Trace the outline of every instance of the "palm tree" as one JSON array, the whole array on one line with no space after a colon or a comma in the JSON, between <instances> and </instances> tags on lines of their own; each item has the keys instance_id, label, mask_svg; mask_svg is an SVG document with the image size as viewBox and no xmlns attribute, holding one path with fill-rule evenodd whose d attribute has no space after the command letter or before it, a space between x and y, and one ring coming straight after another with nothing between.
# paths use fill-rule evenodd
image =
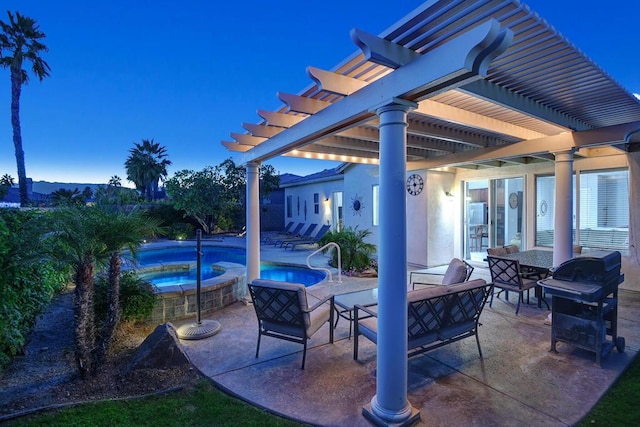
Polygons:
<instances>
[{"instance_id":1,"label":"palm tree","mask_svg":"<svg viewBox=\"0 0 640 427\"><path fill-rule=\"evenodd\" d=\"M130 154L125 163L127 174L127 179L132 182L147 200L153 200L161 179L166 179L167 175L167 167L172 163L167 158L166 148L152 140L143 139L141 143L134 143L135 147L130 150Z\"/></svg>"},{"instance_id":2,"label":"palm tree","mask_svg":"<svg viewBox=\"0 0 640 427\"><path fill-rule=\"evenodd\" d=\"M48 236L54 238L58 244L57 258L71 263L74 273L74 281L76 288L75 310L76 326L75 330L76 358L81 377L86 378L93 375L104 359L120 317L119 289L120 283L120 252L124 247L134 251L143 242L144 238L158 231L157 223L145 217L137 211L130 214L110 211L96 207L69 207L53 212L54 232ZM109 282L108 313L98 341L94 306L95 273L107 266Z\"/></svg>"},{"instance_id":3,"label":"palm tree","mask_svg":"<svg viewBox=\"0 0 640 427\"><path fill-rule=\"evenodd\" d=\"M11 187L14 185L14 178L7 174L4 174L0 179L0 199L3 199L6 195Z\"/></svg>"},{"instance_id":4,"label":"palm tree","mask_svg":"<svg viewBox=\"0 0 640 427\"><path fill-rule=\"evenodd\" d=\"M75 352L76 360L81 378L87 378L95 372L94 356L95 342L95 320L93 304L94 296L94 277L96 269L105 264L106 253L103 242L98 239L95 231L99 226L99 217L95 208L68 207L53 212L53 232L47 236L55 240L56 248L55 255L59 260L68 262L72 266L75 291L74 313L76 322L74 334L76 346Z\"/></svg>"},{"instance_id":5,"label":"palm tree","mask_svg":"<svg viewBox=\"0 0 640 427\"><path fill-rule=\"evenodd\" d=\"M57 206L74 206L72 205L80 206L86 204L86 199L85 195L81 193L77 188L73 190L61 188L51 193L50 198L52 205Z\"/></svg>"},{"instance_id":6,"label":"palm tree","mask_svg":"<svg viewBox=\"0 0 640 427\"><path fill-rule=\"evenodd\" d=\"M13 138L17 167L21 206L28 205L27 179L22 141L19 110L22 85L28 83L28 73L23 67L24 61L31 62L33 74L41 81L49 75L50 66L39 56L43 52L48 51L47 47L39 41L46 37L34 19L20 15L17 11L15 16L8 10L9 21L6 23L0 20L0 67L9 68L11 81L11 120L13 131Z\"/></svg>"},{"instance_id":7,"label":"palm tree","mask_svg":"<svg viewBox=\"0 0 640 427\"><path fill-rule=\"evenodd\" d=\"M100 210L102 218L100 230L96 230L98 239L103 242L109 258L108 277L107 312L107 317L103 324L95 360L98 367L102 364L109 349L121 316L120 291L121 265L121 251L126 248L134 257L138 248L146 239L154 236L162 231L160 225L159 220L150 218L141 211L135 209L129 213L119 212L109 212L105 210Z\"/></svg>"}]
</instances>

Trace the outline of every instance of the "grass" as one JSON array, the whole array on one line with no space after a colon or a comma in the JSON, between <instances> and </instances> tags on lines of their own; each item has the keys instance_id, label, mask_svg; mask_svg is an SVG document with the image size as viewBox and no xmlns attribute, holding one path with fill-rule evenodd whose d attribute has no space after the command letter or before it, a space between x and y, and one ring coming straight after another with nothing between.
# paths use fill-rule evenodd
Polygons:
<instances>
[{"instance_id":1,"label":"grass","mask_svg":"<svg viewBox=\"0 0 640 427\"><path fill-rule=\"evenodd\" d=\"M206 380L200 380L194 388L146 398L93 403L21 418L7 424L14 426L62 426L67 427L136 426L164 427L181 426L259 426L288 427L299 426L301 424L275 416L223 393Z\"/></svg>"},{"instance_id":2,"label":"grass","mask_svg":"<svg viewBox=\"0 0 640 427\"><path fill-rule=\"evenodd\" d=\"M17 420L7 425L34 426L63 426L67 427L104 426L148 426L152 427L193 426L272 426L281 427L297 426L301 424L275 416L227 395L217 389L206 380L202 380L194 388L148 398L96 403L31 416ZM592 410L576 427L640 426L640 406L636 403L640 392L640 358L636 357L627 370Z\"/></svg>"},{"instance_id":3,"label":"grass","mask_svg":"<svg viewBox=\"0 0 640 427\"><path fill-rule=\"evenodd\" d=\"M636 426L640 425L640 405L638 405L638 396L640 396L640 358L636 356L626 371L619 379L609 390L592 410L584 418L576 427Z\"/></svg>"}]
</instances>

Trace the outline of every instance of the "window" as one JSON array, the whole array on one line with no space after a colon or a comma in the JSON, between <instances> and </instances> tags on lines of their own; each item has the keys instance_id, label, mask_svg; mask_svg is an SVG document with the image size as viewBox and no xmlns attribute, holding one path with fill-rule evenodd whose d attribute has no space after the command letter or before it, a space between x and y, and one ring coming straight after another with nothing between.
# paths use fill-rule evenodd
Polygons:
<instances>
[{"instance_id":1,"label":"window","mask_svg":"<svg viewBox=\"0 0 640 427\"><path fill-rule=\"evenodd\" d=\"M580 187L579 192L580 202L578 240L580 245L588 249L610 249L624 251L628 250L629 197L628 170L617 170L615 171L599 171L580 174Z\"/></svg>"},{"instance_id":2,"label":"window","mask_svg":"<svg viewBox=\"0 0 640 427\"><path fill-rule=\"evenodd\" d=\"M372 190L372 196L373 204L372 215L373 213L372 224L374 226L379 226L379 185L373 185Z\"/></svg>"},{"instance_id":3,"label":"window","mask_svg":"<svg viewBox=\"0 0 640 427\"><path fill-rule=\"evenodd\" d=\"M313 194L314 210L314 214L318 214L320 213L319 194L320 193L315 193Z\"/></svg>"},{"instance_id":4,"label":"window","mask_svg":"<svg viewBox=\"0 0 640 427\"><path fill-rule=\"evenodd\" d=\"M292 195L288 195L286 199L286 212L287 218L292 218L293 214L293 197Z\"/></svg>"},{"instance_id":5,"label":"window","mask_svg":"<svg viewBox=\"0 0 640 427\"><path fill-rule=\"evenodd\" d=\"M617 250L624 252L628 251L629 195L628 170L610 170L606 171L581 172L574 180L574 202L573 243L583 246L586 251L598 249ZM536 177L536 245L552 247L554 238L555 196L555 177L551 176Z\"/></svg>"}]
</instances>

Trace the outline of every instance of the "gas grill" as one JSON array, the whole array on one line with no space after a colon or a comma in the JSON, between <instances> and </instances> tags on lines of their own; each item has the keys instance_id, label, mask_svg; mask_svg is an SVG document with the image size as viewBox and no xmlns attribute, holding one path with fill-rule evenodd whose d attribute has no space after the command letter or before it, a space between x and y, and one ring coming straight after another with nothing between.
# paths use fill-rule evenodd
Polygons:
<instances>
[{"instance_id":1,"label":"gas grill","mask_svg":"<svg viewBox=\"0 0 640 427\"><path fill-rule=\"evenodd\" d=\"M563 263L555 269L551 277L538 282L552 298L552 318L551 351L557 352L556 345L558 341L566 342L576 346L596 353L596 363L601 364L615 346L619 352L624 352L625 340L617 335L618 286L624 281L624 274L620 274L621 262L621 254L617 251L596 251L583 256L576 257ZM609 341L606 336L612 337Z\"/></svg>"}]
</instances>

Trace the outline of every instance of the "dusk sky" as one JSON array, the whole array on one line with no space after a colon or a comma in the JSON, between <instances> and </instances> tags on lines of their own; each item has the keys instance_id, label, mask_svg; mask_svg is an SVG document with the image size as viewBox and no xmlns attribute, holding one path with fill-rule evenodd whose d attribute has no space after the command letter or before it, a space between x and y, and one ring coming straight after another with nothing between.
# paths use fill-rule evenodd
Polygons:
<instances>
[{"instance_id":1,"label":"dusk sky","mask_svg":"<svg viewBox=\"0 0 640 427\"><path fill-rule=\"evenodd\" d=\"M304 70L309 65L328 70L357 49L348 36L350 29L356 27L376 35L419 6L423 1L364 1L356 0L290 1L223 1L199 0L171 1L113 0L105 3L74 0L1 0L0 18L7 23L7 9L36 19L47 36L44 42L50 50L43 56L51 67L51 76L42 82L32 77L21 93L21 120L27 175L35 180L84 183L106 183L112 175L119 175L127 186L124 163L134 142L152 138L166 148L171 162L169 176L180 169L198 169L217 164L232 155L219 142L231 139L229 132L244 132L241 122L258 123L257 109L275 110L282 105L275 95L278 91L297 93L311 83ZM640 93L640 33L637 29L640 5L636 0L601 1L589 0L530 0L525 2L630 92ZM17 179L10 115L10 71L0 68L0 175L7 173ZM280 158L269 161L278 171L305 175L338 165L333 162Z\"/></svg>"}]
</instances>

